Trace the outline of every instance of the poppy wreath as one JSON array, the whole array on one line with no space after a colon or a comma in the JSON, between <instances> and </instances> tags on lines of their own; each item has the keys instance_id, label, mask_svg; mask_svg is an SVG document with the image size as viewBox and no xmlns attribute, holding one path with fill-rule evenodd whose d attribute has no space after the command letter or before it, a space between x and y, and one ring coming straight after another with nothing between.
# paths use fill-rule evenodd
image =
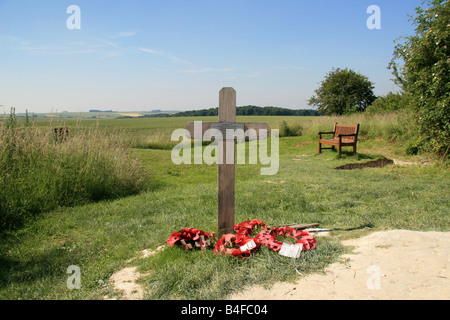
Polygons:
<instances>
[{"instance_id":1,"label":"poppy wreath","mask_svg":"<svg viewBox=\"0 0 450 320\"><path fill-rule=\"evenodd\" d=\"M245 235L250 236L254 232L255 226L259 226L263 229L267 229L267 228L264 222L263 222L259 220L255 219L251 221L246 221L241 223L237 225L235 225L234 230L238 235Z\"/></svg>"},{"instance_id":2,"label":"poppy wreath","mask_svg":"<svg viewBox=\"0 0 450 320\"><path fill-rule=\"evenodd\" d=\"M255 241L256 247L250 250L241 250L240 246L241 247L254 239L248 236L241 234L224 234L218 241L214 247L214 253L221 253L226 255L230 255L242 258L248 258L260 247ZM233 245L239 246L236 248L232 248Z\"/></svg>"},{"instance_id":3,"label":"poppy wreath","mask_svg":"<svg viewBox=\"0 0 450 320\"><path fill-rule=\"evenodd\" d=\"M196 247L206 248L209 243L208 239L214 238L216 234L212 233L208 233L198 229L192 228L185 228L178 232L174 232L167 241L167 245L173 246L176 244L182 245L186 250L189 250L195 246Z\"/></svg>"},{"instance_id":4,"label":"poppy wreath","mask_svg":"<svg viewBox=\"0 0 450 320\"><path fill-rule=\"evenodd\" d=\"M296 244L303 244L303 250L315 249L317 240L306 231L302 230L296 230L292 228L288 227L274 227L269 230L264 230L258 234L257 239L260 244L266 246L275 251L279 251L281 248L282 242L276 240L276 238L283 237L288 237L292 238L296 240Z\"/></svg>"},{"instance_id":5,"label":"poppy wreath","mask_svg":"<svg viewBox=\"0 0 450 320\"><path fill-rule=\"evenodd\" d=\"M234 230L237 234L226 234L221 237L214 246L214 252L235 256L242 258L249 258L262 244L275 252L281 251L282 242L276 239L282 237L286 238L288 237L296 240L296 244L303 244L303 250L315 249L317 240L306 231L302 230L296 230L287 226L285 227L276 227L268 228L262 221L255 219L256 220L246 221L234 226ZM195 246L203 249L210 245L209 239L214 238L215 234L205 232L201 230L193 228L185 228L180 231L173 233L167 241L170 246L177 244L183 246L186 250L190 250ZM246 250L240 249L253 240L255 245ZM263 229L254 236L256 227Z\"/></svg>"},{"instance_id":6,"label":"poppy wreath","mask_svg":"<svg viewBox=\"0 0 450 320\"><path fill-rule=\"evenodd\" d=\"M274 235L273 235L267 230L263 230L256 236L257 242L258 244L263 245L276 252L280 251L282 245L282 241L277 241Z\"/></svg>"}]
</instances>

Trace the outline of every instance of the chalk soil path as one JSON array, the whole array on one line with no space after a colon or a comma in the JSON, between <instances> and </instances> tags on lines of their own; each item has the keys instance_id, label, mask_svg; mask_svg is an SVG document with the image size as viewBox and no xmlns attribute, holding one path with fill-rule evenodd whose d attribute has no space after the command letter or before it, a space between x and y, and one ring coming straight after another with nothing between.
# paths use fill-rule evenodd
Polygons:
<instances>
[{"instance_id":1,"label":"chalk soil path","mask_svg":"<svg viewBox=\"0 0 450 320\"><path fill-rule=\"evenodd\" d=\"M325 274L315 274L304 276L295 283L277 283L269 290L259 287L247 288L243 293L232 296L231 299L248 300L306 300L310 299L331 300L339 299L352 300L374 300L381 299L410 300L414 299L425 300L433 299L444 300L450 299L450 232L417 232L400 230L394 231L376 232L362 238L343 241L343 245L355 247L352 253L343 256L343 260L328 267Z\"/></svg>"}]
</instances>

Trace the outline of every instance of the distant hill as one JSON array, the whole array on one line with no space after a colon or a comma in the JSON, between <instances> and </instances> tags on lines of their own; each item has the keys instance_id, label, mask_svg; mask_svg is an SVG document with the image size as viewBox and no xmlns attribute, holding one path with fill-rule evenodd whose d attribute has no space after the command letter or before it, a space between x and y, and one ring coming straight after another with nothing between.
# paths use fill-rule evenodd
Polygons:
<instances>
[{"instance_id":1,"label":"distant hill","mask_svg":"<svg viewBox=\"0 0 450 320\"><path fill-rule=\"evenodd\" d=\"M137 118L148 118L171 117L185 117L208 116L218 116L218 108L211 108L209 109L186 111L180 111L170 110L166 111L162 110L142 111L130 112L132 111L120 112L121 111L100 110L92 109L87 112L70 112L64 111L60 113L54 113L50 114L44 113L30 113L29 117L36 118L49 118L72 119L114 119ZM305 109L297 110L271 106L263 107L248 105L250 106L245 106L237 107L237 116L321 116L321 114L316 110ZM16 117L25 117L25 114L19 112Z\"/></svg>"},{"instance_id":2,"label":"distant hill","mask_svg":"<svg viewBox=\"0 0 450 320\"><path fill-rule=\"evenodd\" d=\"M87 112L70 112L66 111L51 113L29 113L29 118L42 118L65 119L113 119L134 118L157 117L167 117L172 114L180 112L179 110L175 111L163 111L159 110L145 111L120 111L100 110L92 109ZM25 113L19 113L15 115L18 118L22 118L26 116ZM4 116L0 115L0 119Z\"/></svg>"},{"instance_id":3,"label":"distant hill","mask_svg":"<svg viewBox=\"0 0 450 320\"><path fill-rule=\"evenodd\" d=\"M317 110L304 109L298 110L289 109L278 107L266 106L268 107L263 107L248 105L250 106L242 106L236 108L236 112L237 116L302 116L322 116ZM207 109L190 111L178 112L170 116L174 117L182 117L205 116L218 116L218 108L211 108Z\"/></svg>"}]
</instances>

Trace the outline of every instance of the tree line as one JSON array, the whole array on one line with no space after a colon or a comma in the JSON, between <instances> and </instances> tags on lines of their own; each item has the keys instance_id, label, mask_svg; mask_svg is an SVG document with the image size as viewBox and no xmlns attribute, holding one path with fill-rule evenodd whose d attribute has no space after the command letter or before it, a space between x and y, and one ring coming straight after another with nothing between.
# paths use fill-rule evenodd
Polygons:
<instances>
[{"instance_id":1,"label":"tree line","mask_svg":"<svg viewBox=\"0 0 450 320\"><path fill-rule=\"evenodd\" d=\"M236 107L236 115L239 116L321 116L321 113L319 111L311 109L306 109L296 110L278 107L268 106L264 107L249 105L247 106ZM180 112L170 116L177 117L182 117L205 116L218 116L218 107L200 110L188 111Z\"/></svg>"}]
</instances>

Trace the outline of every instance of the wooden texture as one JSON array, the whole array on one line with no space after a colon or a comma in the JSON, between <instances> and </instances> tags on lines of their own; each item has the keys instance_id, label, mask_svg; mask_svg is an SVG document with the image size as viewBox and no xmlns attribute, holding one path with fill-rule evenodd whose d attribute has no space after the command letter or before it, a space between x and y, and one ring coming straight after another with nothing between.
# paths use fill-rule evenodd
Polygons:
<instances>
[{"instance_id":1,"label":"wooden texture","mask_svg":"<svg viewBox=\"0 0 450 320\"><path fill-rule=\"evenodd\" d=\"M226 163L227 153L229 153L228 157L234 157L235 151L234 142L233 140L232 146L225 142L222 149L219 149L218 182L218 231L219 237L225 234L232 233L234 228L234 223L235 191L235 163ZM219 122L227 122L232 123L236 121L236 91L232 88L224 88L220 91L219 100Z\"/></svg>"},{"instance_id":2,"label":"wooden texture","mask_svg":"<svg viewBox=\"0 0 450 320\"><path fill-rule=\"evenodd\" d=\"M236 130L240 130L244 131L244 123L236 123L224 122L220 122L218 123L212 123L211 126L212 129L215 129L220 131L224 139L225 138L227 137L227 130Z\"/></svg>"},{"instance_id":3,"label":"wooden texture","mask_svg":"<svg viewBox=\"0 0 450 320\"><path fill-rule=\"evenodd\" d=\"M310 224L288 224L273 226L276 227L288 227L293 229L302 230L311 228L316 227L320 226L319 225L318 223L314 223Z\"/></svg>"},{"instance_id":4,"label":"wooden texture","mask_svg":"<svg viewBox=\"0 0 450 320\"><path fill-rule=\"evenodd\" d=\"M334 131L330 132L319 132L319 155L325 149L333 149L337 146L339 154L345 153L349 153L356 154L357 150L357 142L359 130L359 124L355 125L346 125L335 123ZM341 148L346 146L350 146L353 147L353 152L343 152ZM333 139L323 139L322 136L326 134L329 135L333 135ZM331 145L331 148L326 148L322 147L322 144Z\"/></svg>"},{"instance_id":5,"label":"wooden texture","mask_svg":"<svg viewBox=\"0 0 450 320\"><path fill-rule=\"evenodd\" d=\"M227 88L222 88L219 94L219 108L218 112L219 116L219 122L232 122L232 123L236 122L236 92L233 88L225 87Z\"/></svg>"},{"instance_id":6,"label":"wooden texture","mask_svg":"<svg viewBox=\"0 0 450 320\"><path fill-rule=\"evenodd\" d=\"M314 223L310 224L294 224L286 225L289 227L294 229L298 229L301 230L310 228L314 227L318 227L320 225L317 223Z\"/></svg>"}]
</instances>

